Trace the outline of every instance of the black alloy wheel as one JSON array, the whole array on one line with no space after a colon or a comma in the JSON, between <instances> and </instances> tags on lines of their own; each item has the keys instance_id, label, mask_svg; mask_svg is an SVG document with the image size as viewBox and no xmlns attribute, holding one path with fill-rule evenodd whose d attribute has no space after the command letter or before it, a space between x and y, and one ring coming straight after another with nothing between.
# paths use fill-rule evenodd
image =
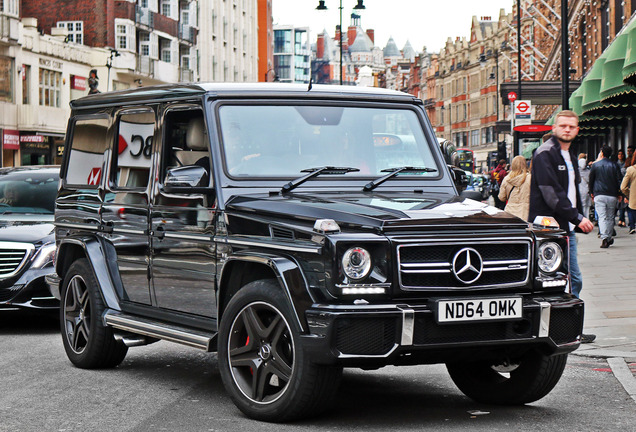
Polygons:
<instances>
[{"instance_id":1,"label":"black alloy wheel","mask_svg":"<svg viewBox=\"0 0 636 432\"><path fill-rule=\"evenodd\" d=\"M101 321L101 316L105 309L99 288L90 265L86 259L79 259L72 264L67 273L61 288L60 323L63 342L65 350L70 361L77 367L90 369L115 367L123 361L128 349L122 342L115 339L111 328L104 325Z\"/></svg>"},{"instance_id":2,"label":"black alloy wheel","mask_svg":"<svg viewBox=\"0 0 636 432\"><path fill-rule=\"evenodd\" d=\"M319 414L327 408L333 400L341 378L342 368L313 364L301 348L300 328L281 288L275 280L259 280L246 285L231 299L224 311L219 330L219 367L224 386L239 409L252 418L265 421L282 422L300 419Z\"/></svg>"}]
</instances>

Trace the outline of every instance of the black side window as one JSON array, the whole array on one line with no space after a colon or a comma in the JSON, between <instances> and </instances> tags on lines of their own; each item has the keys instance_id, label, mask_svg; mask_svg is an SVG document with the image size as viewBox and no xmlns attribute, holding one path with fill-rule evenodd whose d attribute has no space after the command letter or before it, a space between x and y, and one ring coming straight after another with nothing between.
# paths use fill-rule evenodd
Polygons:
<instances>
[{"instance_id":1,"label":"black side window","mask_svg":"<svg viewBox=\"0 0 636 432\"><path fill-rule=\"evenodd\" d=\"M113 175L112 182L119 188L146 188L149 182L151 167L152 144L155 128L155 116L153 110L141 110L133 112L128 112L119 116L117 120L117 135L113 155Z\"/></svg>"},{"instance_id":2,"label":"black side window","mask_svg":"<svg viewBox=\"0 0 636 432\"><path fill-rule=\"evenodd\" d=\"M68 184L84 186L92 186L97 187L100 183L105 166L107 143L108 118L82 118L75 121L72 131L71 141L67 163L67 167L65 179Z\"/></svg>"},{"instance_id":3,"label":"black side window","mask_svg":"<svg viewBox=\"0 0 636 432\"><path fill-rule=\"evenodd\" d=\"M192 109L188 110L173 110L166 113L164 120L164 135L161 182L163 182L169 169L184 166L191 166L196 165L204 168L208 175L208 181L211 177L211 163L207 131L203 116L203 112L199 109Z\"/></svg>"}]
</instances>

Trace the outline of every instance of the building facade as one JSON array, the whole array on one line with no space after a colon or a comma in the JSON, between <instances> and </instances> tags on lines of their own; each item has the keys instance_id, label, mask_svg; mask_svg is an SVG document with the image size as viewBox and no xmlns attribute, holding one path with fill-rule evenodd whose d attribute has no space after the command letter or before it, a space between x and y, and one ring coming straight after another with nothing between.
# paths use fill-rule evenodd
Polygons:
<instances>
[{"instance_id":1,"label":"building facade","mask_svg":"<svg viewBox=\"0 0 636 432\"><path fill-rule=\"evenodd\" d=\"M273 62L275 74L275 80L288 83L309 83L311 76L311 57L312 53L310 43L310 34L309 29L305 27L301 28L290 26L276 25L274 28L274 41Z\"/></svg>"}]
</instances>

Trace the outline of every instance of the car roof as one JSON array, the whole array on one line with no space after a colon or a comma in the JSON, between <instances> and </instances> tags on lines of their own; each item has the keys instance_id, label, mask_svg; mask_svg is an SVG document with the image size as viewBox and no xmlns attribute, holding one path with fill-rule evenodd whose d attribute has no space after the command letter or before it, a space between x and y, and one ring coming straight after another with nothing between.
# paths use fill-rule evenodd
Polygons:
<instances>
[{"instance_id":1,"label":"car roof","mask_svg":"<svg viewBox=\"0 0 636 432\"><path fill-rule=\"evenodd\" d=\"M270 98L283 97L289 98L334 99L351 99L397 101L421 103L421 100L409 94L397 91L371 87L323 85L290 84L284 83L198 83L194 84L169 84L137 88L90 95L71 101L71 109L81 109L105 106L119 106L134 103L145 103L203 98L204 96L215 97L266 97Z\"/></svg>"},{"instance_id":2,"label":"car roof","mask_svg":"<svg viewBox=\"0 0 636 432\"><path fill-rule=\"evenodd\" d=\"M28 166L8 167L0 168L0 174L5 175L15 173L34 171L54 173L59 173L61 167L57 165L32 165Z\"/></svg>"}]
</instances>

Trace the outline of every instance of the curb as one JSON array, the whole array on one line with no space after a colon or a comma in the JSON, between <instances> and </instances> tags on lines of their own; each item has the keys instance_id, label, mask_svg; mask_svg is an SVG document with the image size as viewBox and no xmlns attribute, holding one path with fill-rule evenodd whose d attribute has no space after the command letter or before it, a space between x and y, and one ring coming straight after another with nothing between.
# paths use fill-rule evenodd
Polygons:
<instances>
[{"instance_id":1,"label":"curb","mask_svg":"<svg viewBox=\"0 0 636 432\"><path fill-rule=\"evenodd\" d=\"M636 379L623 358L617 357L613 357L607 359L609 365L614 375L635 403L636 401Z\"/></svg>"}]
</instances>

